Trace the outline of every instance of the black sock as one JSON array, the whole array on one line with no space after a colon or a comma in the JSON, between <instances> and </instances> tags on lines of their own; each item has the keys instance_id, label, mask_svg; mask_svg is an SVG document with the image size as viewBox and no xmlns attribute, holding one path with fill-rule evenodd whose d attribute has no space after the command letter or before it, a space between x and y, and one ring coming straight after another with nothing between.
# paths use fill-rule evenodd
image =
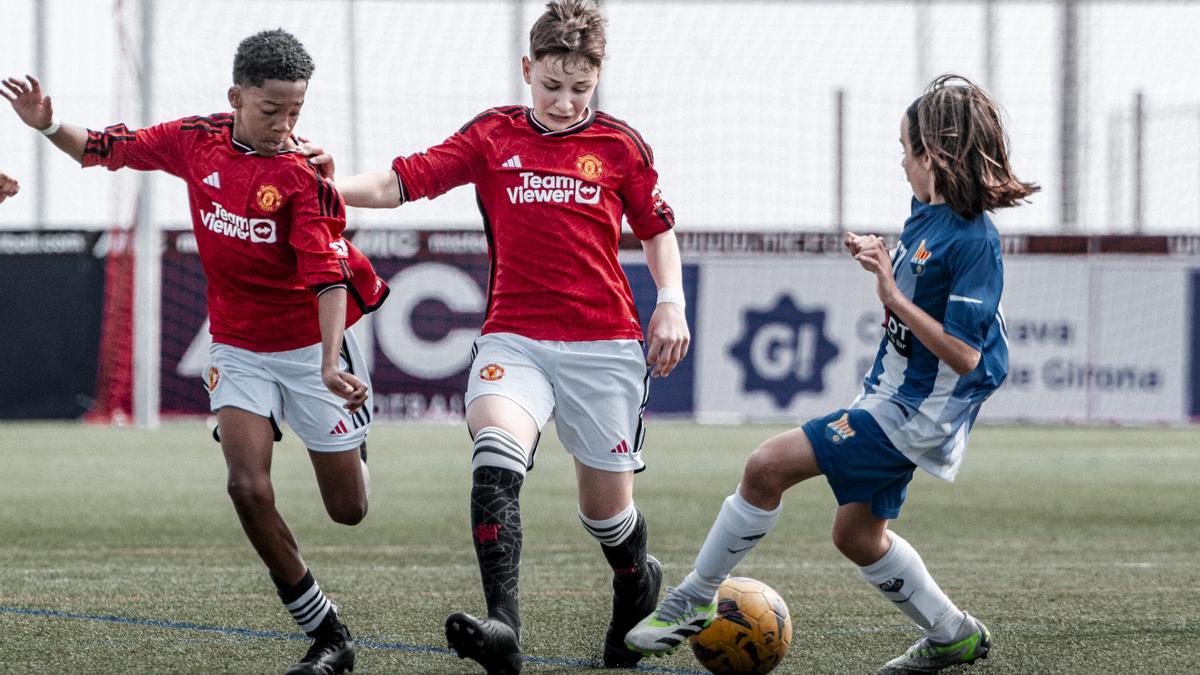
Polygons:
<instances>
[{"instance_id":1,"label":"black sock","mask_svg":"<svg viewBox=\"0 0 1200 675\"><path fill-rule=\"evenodd\" d=\"M602 551L613 572L616 580L627 578L632 579L638 577L645 565L647 550L647 543L648 531L645 519L639 510L636 514L636 523L632 532L619 544L612 546L601 544Z\"/></svg>"},{"instance_id":2,"label":"black sock","mask_svg":"<svg viewBox=\"0 0 1200 675\"><path fill-rule=\"evenodd\" d=\"M488 466L481 466L474 471L471 495L471 516L472 532L489 616L497 618L519 631L520 623L518 611L518 587L522 534L519 495L524 476L514 471Z\"/></svg>"}]
</instances>

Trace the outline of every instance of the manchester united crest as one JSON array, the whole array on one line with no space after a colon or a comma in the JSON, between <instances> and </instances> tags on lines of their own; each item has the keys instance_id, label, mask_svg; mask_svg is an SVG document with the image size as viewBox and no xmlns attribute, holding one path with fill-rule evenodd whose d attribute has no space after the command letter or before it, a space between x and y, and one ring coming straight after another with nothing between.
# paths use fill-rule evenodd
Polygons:
<instances>
[{"instance_id":1,"label":"manchester united crest","mask_svg":"<svg viewBox=\"0 0 1200 675\"><path fill-rule=\"evenodd\" d=\"M265 213L272 213L279 209L282 204L282 196L277 187L267 184L260 187L257 192L255 200L259 210Z\"/></svg>"},{"instance_id":2,"label":"manchester united crest","mask_svg":"<svg viewBox=\"0 0 1200 675\"><path fill-rule=\"evenodd\" d=\"M599 179L603 173L604 168L602 162L599 157L591 153L587 153L578 158L576 164L576 168L580 175L586 180L591 181L595 181Z\"/></svg>"},{"instance_id":3,"label":"manchester united crest","mask_svg":"<svg viewBox=\"0 0 1200 675\"><path fill-rule=\"evenodd\" d=\"M205 375L205 386L210 393L215 390L219 382L219 370L214 366L210 365Z\"/></svg>"},{"instance_id":4,"label":"manchester united crest","mask_svg":"<svg viewBox=\"0 0 1200 675\"><path fill-rule=\"evenodd\" d=\"M505 371L503 367L498 364L493 363L487 365L480 369L479 376L481 380L491 382L497 381L503 378Z\"/></svg>"}]
</instances>

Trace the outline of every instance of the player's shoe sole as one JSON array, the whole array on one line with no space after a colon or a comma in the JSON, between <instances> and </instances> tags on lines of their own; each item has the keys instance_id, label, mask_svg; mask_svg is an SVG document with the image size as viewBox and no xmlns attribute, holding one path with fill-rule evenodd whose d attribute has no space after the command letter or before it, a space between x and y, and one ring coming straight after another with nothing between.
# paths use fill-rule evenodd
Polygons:
<instances>
[{"instance_id":1,"label":"player's shoe sole","mask_svg":"<svg viewBox=\"0 0 1200 675\"><path fill-rule=\"evenodd\" d=\"M992 640L990 632L982 622L966 613L966 622L956 641L948 644L936 643L924 637L914 644L902 655L888 662L878 671L878 675L900 675L916 673L935 673L950 667L960 665L968 665L980 660L986 659L992 649Z\"/></svg>"},{"instance_id":2,"label":"player's shoe sole","mask_svg":"<svg viewBox=\"0 0 1200 675\"><path fill-rule=\"evenodd\" d=\"M479 663L489 675L518 675L522 667L522 657L519 645L519 639L514 629L499 620L490 617L481 619L466 613L456 612L447 618L445 628L448 644L460 658L469 658Z\"/></svg>"}]
</instances>

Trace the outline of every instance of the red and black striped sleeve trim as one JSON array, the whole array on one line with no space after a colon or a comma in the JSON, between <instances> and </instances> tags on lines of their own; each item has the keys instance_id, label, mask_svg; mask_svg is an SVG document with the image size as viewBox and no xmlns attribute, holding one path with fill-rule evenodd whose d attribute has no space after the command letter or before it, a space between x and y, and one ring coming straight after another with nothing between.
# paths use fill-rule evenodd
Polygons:
<instances>
[{"instance_id":1,"label":"red and black striped sleeve trim","mask_svg":"<svg viewBox=\"0 0 1200 675\"><path fill-rule=\"evenodd\" d=\"M675 220L673 210L665 201L655 208L655 213L665 224L668 229L673 229L675 225Z\"/></svg>"},{"instance_id":2,"label":"red and black striped sleeve trim","mask_svg":"<svg viewBox=\"0 0 1200 675\"><path fill-rule=\"evenodd\" d=\"M492 108L479 114L459 129L457 133L460 134L464 133L476 124L490 117L497 115L503 115L511 117L515 116L519 114L524 114L525 110L525 106L502 106L500 107Z\"/></svg>"},{"instance_id":3,"label":"red and black striped sleeve trim","mask_svg":"<svg viewBox=\"0 0 1200 675\"><path fill-rule=\"evenodd\" d=\"M641 155L646 167L652 166L654 159L652 150L637 131L625 122L605 113L597 112L595 123L614 129L622 133L631 139Z\"/></svg>"},{"instance_id":4,"label":"red and black striped sleeve trim","mask_svg":"<svg viewBox=\"0 0 1200 675\"><path fill-rule=\"evenodd\" d=\"M393 172L395 176L399 191L400 199L399 204L402 205L410 201L402 179L398 171L393 166Z\"/></svg>"},{"instance_id":5,"label":"red and black striped sleeve trim","mask_svg":"<svg viewBox=\"0 0 1200 675\"><path fill-rule=\"evenodd\" d=\"M333 186L325 179L314 173L317 184L318 211L320 216L337 218L344 214L344 205L341 196Z\"/></svg>"},{"instance_id":6,"label":"red and black striped sleeve trim","mask_svg":"<svg viewBox=\"0 0 1200 675\"><path fill-rule=\"evenodd\" d=\"M233 118L232 114L226 113L220 113L208 116L193 116L182 119L181 129L191 131L202 131L214 134L219 134L228 129L232 129L233 125Z\"/></svg>"},{"instance_id":7,"label":"red and black striped sleeve trim","mask_svg":"<svg viewBox=\"0 0 1200 675\"><path fill-rule=\"evenodd\" d=\"M353 275L348 262L346 259L338 259L337 262L342 275L342 279L335 281L316 284L310 286L310 289L318 296L327 290L337 287L342 287L356 295L358 294L353 291L353 285L351 282ZM361 300L358 304L362 305Z\"/></svg>"},{"instance_id":8,"label":"red and black striped sleeve trim","mask_svg":"<svg viewBox=\"0 0 1200 675\"><path fill-rule=\"evenodd\" d=\"M87 130L87 139L83 153L85 155L93 155L100 158L107 158L111 153L114 143L136 140L135 132L130 131L124 123L120 123L107 127L102 131Z\"/></svg>"}]
</instances>

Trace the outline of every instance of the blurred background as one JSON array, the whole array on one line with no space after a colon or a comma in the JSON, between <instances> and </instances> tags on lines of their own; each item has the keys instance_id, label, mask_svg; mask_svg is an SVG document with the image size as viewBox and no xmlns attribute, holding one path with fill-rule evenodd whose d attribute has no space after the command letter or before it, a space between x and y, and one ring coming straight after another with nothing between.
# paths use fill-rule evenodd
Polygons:
<instances>
[{"instance_id":1,"label":"blurred background","mask_svg":"<svg viewBox=\"0 0 1200 675\"><path fill-rule=\"evenodd\" d=\"M1008 112L1013 164L1021 176L1045 187L1032 206L996 215L1002 232L1147 233L1188 232L1200 227L1200 26L1200 2L987 1L602 1L610 36L598 107L635 126L655 150L664 193L688 230L898 230L907 212L908 193L899 166L898 123L904 109L940 72L959 72L989 88ZM302 39L318 64L298 131L336 153L342 172L384 168L396 154L409 154L444 139L472 116L490 106L529 102L519 69L530 26L545 3L530 0L442 1L368 0L5 0L1 64L4 74L39 74L62 119L97 128L120 120L133 125L225 110L232 60L239 39L264 28L284 27ZM103 171L79 172L9 113L0 115L0 167L21 179L30 195L0 209L0 227L100 228L129 220L131 203ZM479 216L469 189L395 212L351 212L353 225L476 229ZM167 176L154 177L153 222L163 226L187 225L182 184Z\"/></svg>"}]
</instances>

